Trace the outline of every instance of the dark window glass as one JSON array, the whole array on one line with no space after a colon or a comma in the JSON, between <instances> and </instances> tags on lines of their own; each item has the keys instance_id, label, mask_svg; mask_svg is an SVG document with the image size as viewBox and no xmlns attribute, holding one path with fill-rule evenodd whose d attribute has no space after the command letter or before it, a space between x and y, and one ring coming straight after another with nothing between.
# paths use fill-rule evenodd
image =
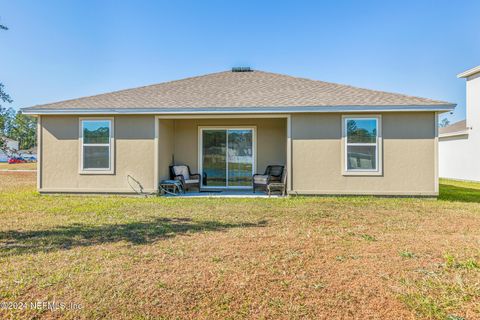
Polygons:
<instances>
[{"instance_id":1,"label":"dark window glass","mask_svg":"<svg viewBox=\"0 0 480 320\"><path fill-rule=\"evenodd\" d=\"M351 146L347 146L347 168L350 170L376 170L376 146L355 146L349 145Z\"/></svg>"},{"instance_id":2,"label":"dark window glass","mask_svg":"<svg viewBox=\"0 0 480 320\"><path fill-rule=\"evenodd\" d=\"M109 169L110 165L109 156L109 146L84 146L83 153L83 165L84 169Z\"/></svg>"}]
</instances>

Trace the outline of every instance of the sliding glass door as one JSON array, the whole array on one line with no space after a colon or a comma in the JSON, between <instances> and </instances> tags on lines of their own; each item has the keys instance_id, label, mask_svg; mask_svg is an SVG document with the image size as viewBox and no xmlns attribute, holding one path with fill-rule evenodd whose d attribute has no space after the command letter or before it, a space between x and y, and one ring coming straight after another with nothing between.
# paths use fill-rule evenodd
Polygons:
<instances>
[{"instance_id":1,"label":"sliding glass door","mask_svg":"<svg viewBox=\"0 0 480 320\"><path fill-rule=\"evenodd\" d=\"M225 187L227 179L227 167L226 162L227 138L225 130L202 130L203 135L202 138L203 142L202 147L202 160L203 162L201 174L204 179L204 186L215 187Z\"/></svg>"},{"instance_id":2,"label":"sliding glass door","mask_svg":"<svg viewBox=\"0 0 480 320\"><path fill-rule=\"evenodd\" d=\"M228 186L235 187L250 187L252 183L253 167L253 129L229 129L227 132L227 140L228 144L227 155L227 160Z\"/></svg>"},{"instance_id":3,"label":"sliding glass door","mask_svg":"<svg viewBox=\"0 0 480 320\"><path fill-rule=\"evenodd\" d=\"M199 154L201 172L203 177L203 187L225 188L229 187L236 188L247 188L251 187L255 156L254 152L255 148L254 141L254 128L200 128L200 156Z\"/></svg>"}]
</instances>

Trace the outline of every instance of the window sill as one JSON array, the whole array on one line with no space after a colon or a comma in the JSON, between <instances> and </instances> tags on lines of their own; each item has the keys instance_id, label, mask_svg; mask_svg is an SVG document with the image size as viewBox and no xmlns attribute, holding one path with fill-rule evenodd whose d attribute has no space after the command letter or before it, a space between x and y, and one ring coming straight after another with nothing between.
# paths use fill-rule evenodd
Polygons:
<instances>
[{"instance_id":1,"label":"window sill","mask_svg":"<svg viewBox=\"0 0 480 320\"><path fill-rule=\"evenodd\" d=\"M343 171L342 174L344 176L382 176L383 174L383 172L379 171Z\"/></svg>"},{"instance_id":2,"label":"window sill","mask_svg":"<svg viewBox=\"0 0 480 320\"><path fill-rule=\"evenodd\" d=\"M114 173L114 171L112 170L97 170L99 171L91 170L93 171L86 170L82 170L84 171L79 171L79 174L82 175L113 175Z\"/></svg>"}]
</instances>

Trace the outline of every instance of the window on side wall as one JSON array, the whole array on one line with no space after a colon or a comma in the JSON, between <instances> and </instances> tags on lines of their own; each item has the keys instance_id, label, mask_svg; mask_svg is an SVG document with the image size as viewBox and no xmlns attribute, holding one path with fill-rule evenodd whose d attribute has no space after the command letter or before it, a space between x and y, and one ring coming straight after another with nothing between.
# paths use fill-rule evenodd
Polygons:
<instances>
[{"instance_id":1,"label":"window on side wall","mask_svg":"<svg viewBox=\"0 0 480 320\"><path fill-rule=\"evenodd\" d=\"M80 119L80 142L81 146L80 173L97 174L113 173L113 119L108 118L100 118L98 119Z\"/></svg>"},{"instance_id":2,"label":"window on side wall","mask_svg":"<svg viewBox=\"0 0 480 320\"><path fill-rule=\"evenodd\" d=\"M343 118L345 156L344 159L344 174L376 175L381 173L381 160L380 162L381 149L380 140L381 142L380 116L347 116Z\"/></svg>"}]
</instances>

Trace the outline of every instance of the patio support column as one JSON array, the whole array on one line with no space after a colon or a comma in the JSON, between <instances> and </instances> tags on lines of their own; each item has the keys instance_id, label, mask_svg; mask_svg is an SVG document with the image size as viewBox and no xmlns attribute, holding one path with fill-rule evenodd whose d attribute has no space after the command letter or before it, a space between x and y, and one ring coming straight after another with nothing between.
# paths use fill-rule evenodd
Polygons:
<instances>
[{"instance_id":1,"label":"patio support column","mask_svg":"<svg viewBox=\"0 0 480 320\"><path fill-rule=\"evenodd\" d=\"M159 168L159 120L160 122L159 116L155 116L154 118L155 122L155 127L154 125L155 130L154 137L154 171L153 169L154 175L154 184L153 188L155 192L158 192L158 188Z\"/></svg>"},{"instance_id":2,"label":"patio support column","mask_svg":"<svg viewBox=\"0 0 480 320\"><path fill-rule=\"evenodd\" d=\"M439 141L438 136L439 132L438 129L439 117L439 113L437 112L436 111L434 115L435 119L435 127L434 148L434 192L437 193L439 192Z\"/></svg>"},{"instance_id":3,"label":"patio support column","mask_svg":"<svg viewBox=\"0 0 480 320\"><path fill-rule=\"evenodd\" d=\"M42 151L43 145L42 146L43 141L42 118L39 114L37 120L37 190L41 190L42 188L42 157L43 149Z\"/></svg>"},{"instance_id":4,"label":"patio support column","mask_svg":"<svg viewBox=\"0 0 480 320\"><path fill-rule=\"evenodd\" d=\"M292 130L291 119L291 115L287 115L287 155L286 159L287 173L287 194L291 192L292 190L293 183L292 182L292 175L293 177L292 170Z\"/></svg>"}]
</instances>

